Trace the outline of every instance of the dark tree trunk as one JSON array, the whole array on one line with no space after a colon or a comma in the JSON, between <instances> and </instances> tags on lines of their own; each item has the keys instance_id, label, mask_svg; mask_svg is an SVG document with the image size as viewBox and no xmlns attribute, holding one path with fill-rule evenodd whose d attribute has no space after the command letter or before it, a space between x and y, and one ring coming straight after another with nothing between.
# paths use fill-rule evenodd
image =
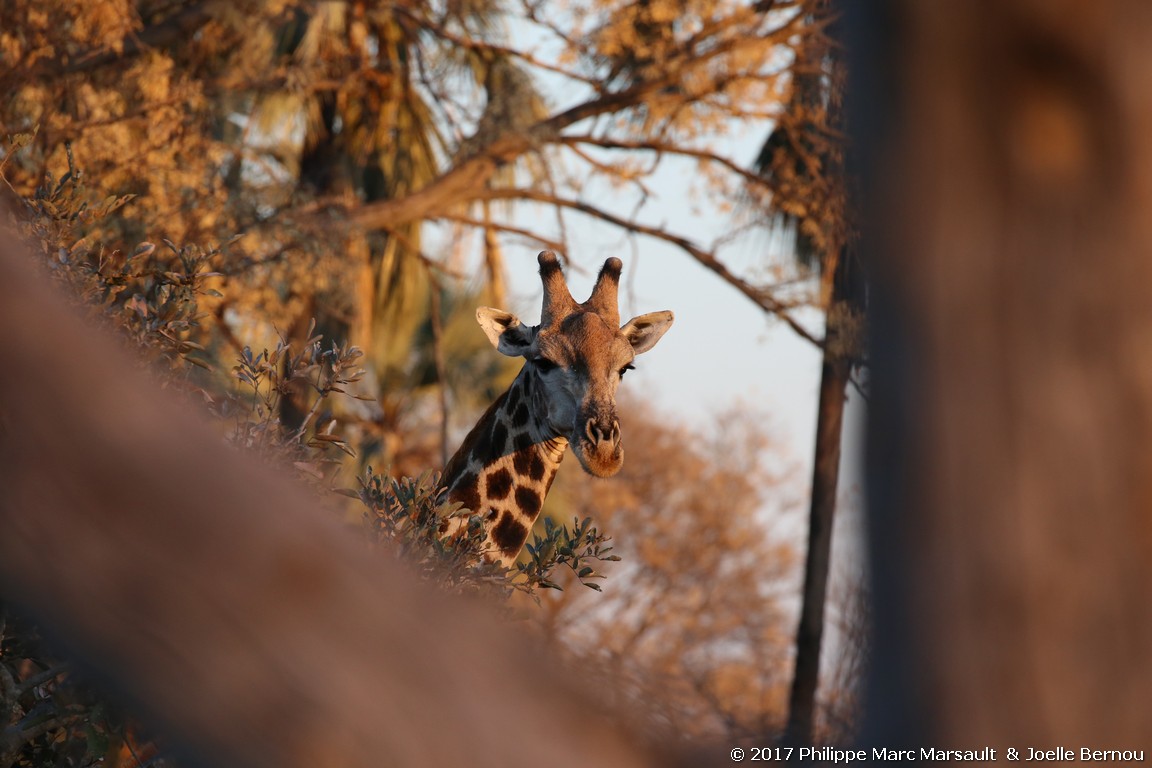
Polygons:
<instances>
[{"instance_id":1,"label":"dark tree trunk","mask_svg":"<svg viewBox=\"0 0 1152 768\"><path fill-rule=\"evenodd\" d=\"M336 134L336 96L332 93L324 93L318 97L320 102L319 111L324 128L320 136L303 148L300 161L300 185L313 194L321 197L348 192L351 184L347 174L347 159Z\"/></svg>"},{"instance_id":2,"label":"dark tree trunk","mask_svg":"<svg viewBox=\"0 0 1152 768\"><path fill-rule=\"evenodd\" d=\"M845 253L837 262L828 312L819 397L809 517L809 536L805 568L801 613L797 630L795 667L790 696L789 718L784 741L792 745L812 744L813 736L825 607L841 455L841 435L847 388L853 362L851 345L845 343L855 330L845 326L856 322L856 307L862 303L862 288L859 284L858 271Z\"/></svg>"},{"instance_id":3,"label":"dark tree trunk","mask_svg":"<svg viewBox=\"0 0 1152 768\"><path fill-rule=\"evenodd\" d=\"M841 432L846 386L850 369L842 360L831 359L825 354L821 377L815 455L809 518L809 537L806 560L801 614L797 631L795 671L790 694L789 719L785 740L788 744L810 744L812 740L824 620L824 614L841 451Z\"/></svg>"}]
</instances>

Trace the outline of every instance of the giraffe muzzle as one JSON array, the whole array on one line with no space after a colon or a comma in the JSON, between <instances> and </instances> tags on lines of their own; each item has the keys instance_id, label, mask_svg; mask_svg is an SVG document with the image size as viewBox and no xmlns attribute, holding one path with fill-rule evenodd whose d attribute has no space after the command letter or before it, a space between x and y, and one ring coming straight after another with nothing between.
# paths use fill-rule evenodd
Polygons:
<instances>
[{"instance_id":1,"label":"giraffe muzzle","mask_svg":"<svg viewBox=\"0 0 1152 768\"><path fill-rule=\"evenodd\" d=\"M618 420L614 418L594 418L586 419L582 437L573 447L578 459L585 470L591 474L600 477L612 476L618 472L623 462L623 451L621 441L621 432Z\"/></svg>"}]
</instances>

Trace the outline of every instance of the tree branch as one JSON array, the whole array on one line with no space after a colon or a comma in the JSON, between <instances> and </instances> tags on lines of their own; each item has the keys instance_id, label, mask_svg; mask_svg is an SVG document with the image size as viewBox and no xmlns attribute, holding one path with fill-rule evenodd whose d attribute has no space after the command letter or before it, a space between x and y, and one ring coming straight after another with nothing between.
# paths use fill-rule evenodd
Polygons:
<instances>
[{"instance_id":1,"label":"tree branch","mask_svg":"<svg viewBox=\"0 0 1152 768\"><path fill-rule=\"evenodd\" d=\"M505 133L472 154L465 157L434 181L417 191L402 198L377 201L360 205L348 213L352 222L367 229L384 229L419 219L434 218L445 213L452 206L479 199L484 188L499 169L527 153L560 141L562 130L586 120L606 114L616 113L645 102L648 97L662 92L678 83L686 72L705 67L719 57L732 54L749 45L765 45L770 37L786 40L795 22L790 20L767 35L765 39L736 37L719 40L708 50L685 55L676 65L667 67L662 76L638 82L618 91L605 92L539 122L524 131ZM707 95L698 93L684 99L698 100Z\"/></svg>"},{"instance_id":2,"label":"tree branch","mask_svg":"<svg viewBox=\"0 0 1152 768\"><path fill-rule=\"evenodd\" d=\"M23 694L52 680L57 677L70 671L69 665L65 664L58 664L33 676L23 681L19 684L19 692Z\"/></svg>"},{"instance_id":3,"label":"tree branch","mask_svg":"<svg viewBox=\"0 0 1152 768\"><path fill-rule=\"evenodd\" d=\"M718 164L749 182L762 187L767 185L762 177L731 160L713 152L675 145L671 143L647 140L617 140L597 137L590 135L567 135L560 138L559 143L567 145L587 144L605 149L642 150L652 151L658 154L671 154L698 159Z\"/></svg>"},{"instance_id":4,"label":"tree branch","mask_svg":"<svg viewBox=\"0 0 1152 768\"><path fill-rule=\"evenodd\" d=\"M790 312L794 307L776 299L769 288L756 286L740 277L727 268L713 253L696 245L689 240L661 229L622 218L584 202L550 195L531 189L496 189L483 192L482 199L513 199L539 202L578 211L626 230L658 239L673 245L690 255L699 263L738 290L764 311L777 316L802 338L822 349L823 343L791 316Z\"/></svg>"},{"instance_id":5,"label":"tree branch","mask_svg":"<svg viewBox=\"0 0 1152 768\"><path fill-rule=\"evenodd\" d=\"M562 240L556 240L529 230L494 221L485 221L466 216L454 214L444 214L436 217L437 220L450 221L479 229L493 228L503 232L520 236L535 241L549 250L563 252L567 250L565 244Z\"/></svg>"},{"instance_id":6,"label":"tree branch","mask_svg":"<svg viewBox=\"0 0 1152 768\"><path fill-rule=\"evenodd\" d=\"M423 17L402 5L398 4L392 7L394 11L408 18L425 31L458 47L476 51L485 51L500 55L518 59L531 66L578 81L594 87L598 82L592 78L579 74L563 67L546 62L522 50L452 33L441 23Z\"/></svg>"}]
</instances>

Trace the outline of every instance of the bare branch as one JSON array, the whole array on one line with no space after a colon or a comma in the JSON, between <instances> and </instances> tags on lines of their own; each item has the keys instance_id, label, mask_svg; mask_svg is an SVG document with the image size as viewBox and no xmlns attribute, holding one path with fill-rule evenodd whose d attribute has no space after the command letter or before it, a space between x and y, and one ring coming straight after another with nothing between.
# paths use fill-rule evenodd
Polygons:
<instances>
[{"instance_id":1,"label":"bare branch","mask_svg":"<svg viewBox=\"0 0 1152 768\"><path fill-rule=\"evenodd\" d=\"M444 214L436 217L437 220L450 221L479 229L492 228L503 232L520 236L537 242L549 250L562 252L566 250L563 240L557 240L526 229L494 221L485 221L466 216L454 214Z\"/></svg>"},{"instance_id":2,"label":"bare branch","mask_svg":"<svg viewBox=\"0 0 1152 768\"><path fill-rule=\"evenodd\" d=\"M635 186L645 201L651 196L651 192L639 176L635 177L629 177L624 169L615 167L608 163L598 160L576 144L572 144L568 147L575 155L594 169L611 178ZM642 176L648 176L655 170L654 166L643 172ZM659 163L659 157L655 162Z\"/></svg>"},{"instance_id":3,"label":"bare branch","mask_svg":"<svg viewBox=\"0 0 1152 768\"><path fill-rule=\"evenodd\" d=\"M467 156L433 182L405 197L363 204L349 212L354 224L370 229L384 229L414 220L432 218L442 214L451 206L480 198L483 189L501 167L513 162L525 154L561 140L562 131L583 121L602 115L622 112L675 85L686 71L708 67L716 58L733 54L746 47L765 44L766 39L779 39L782 44L792 32L793 22L788 22L761 39L736 37L719 41L706 51L687 52L666 68L662 76L638 82L619 91L605 92L539 122L524 131L503 134L474 153ZM691 98L703 98L700 93Z\"/></svg>"},{"instance_id":4,"label":"bare branch","mask_svg":"<svg viewBox=\"0 0 1152 768\"><path fill-rule=\"evenodd\" d=\"M416 23L419 27L433 35L460 47L476 51L485 51L518 59L533 67L569 78L593 86L597 84L595 80L560 66L546 62L525 51L450 32L443 24L423 17L402 5L398 4L393 7L396 12L407 17Z\"/></svg>"},{"instance_id":5,"label":"bare branch","mask_svg":"<svg viewBox=\"0 0 1152 768\"><path fill-rule=\"evenodd\" d=\"M714 152L682 146L668 142L662 142L650 140L617 140L597 137L589 135L567 135L560 138L560 143L573 146L580 144L588 144L605 149L646 150L660 154L672 154L702 160L720 165L754 185L765 186L763 178L733 161Z\"/></svg>"},{"instance_id":6,"label":"bare branch","mask_svg":"<svg viewBox=\"0 0 1152 768\"><path fill-rule=\"evenodd\" d=\"M584 202L559 197L531 189L499 189L488 191L482 196L486 199L507 199L530 200L578 211L626 230L658 239L676 246L738 290L764 311L777 316L801 337L821 349L824 343L800 324L789 312L796 307L780 301L773 296L771 288L756 286L740 277L727 268L713 253L696 245L686 238L670 233L665 230L622 218Z\"/></svg>"}]
</instances>

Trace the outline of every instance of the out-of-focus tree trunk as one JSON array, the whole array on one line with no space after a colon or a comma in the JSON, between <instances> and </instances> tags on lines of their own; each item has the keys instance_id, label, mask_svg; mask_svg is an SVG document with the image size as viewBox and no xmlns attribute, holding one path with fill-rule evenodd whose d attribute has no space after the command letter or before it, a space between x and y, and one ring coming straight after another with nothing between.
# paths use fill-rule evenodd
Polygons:
<instances>
[{"instance_id":1,"label":"out-of-focus tree trunk","mask_svg":"<svg viewBox=\"0 0 1152 768\"><path fill-rule=\"evenodd\" d=\"M869 454L871 537L877 628L868 737L873 743L977 747L1013 748L1149 748L1149 692L1152 686L1152 164L1152 6L1140 0L1085 3L1022 0L905 2L844 4L854 38L853 127L867 152L863 169L870 195L865 246L874 283L873 390Z\"/></svg>"},{"instance_id":2,"label":"out-of-focus tree trunk","mask_svg":"<svg viewBox=\"0 0 1152 768\"><path fill-rule=\"evenodd\" d=\"M545 754L551 766L662 764L604 721L512 627L499 625L475 606L434 592L385 555L374 557L305 493L259 461L227 449L205 424L146 379L116 344L79 318L12 247L14 236L0 230L0 345L7 373L0 377L0 595L20 604L98 680L130 702L205 765L268 766L535 766Z\"/></svg>"}]
</instances>

